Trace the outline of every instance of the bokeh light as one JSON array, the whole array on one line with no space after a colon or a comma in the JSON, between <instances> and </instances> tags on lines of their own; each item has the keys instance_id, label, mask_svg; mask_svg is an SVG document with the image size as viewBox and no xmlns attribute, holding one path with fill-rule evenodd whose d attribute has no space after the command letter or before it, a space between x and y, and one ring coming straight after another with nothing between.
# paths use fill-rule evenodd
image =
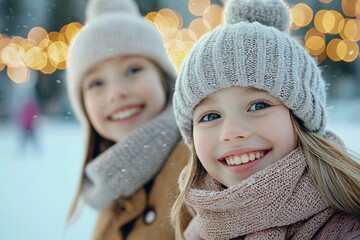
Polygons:
<instances>
[{"instance_id":1,"label":"bokeh light","mask_svg":"<svg viewBox=\"0 0 360 240\"><path fill-rule=\"evenodd\" d=\"M210 0L189 0L188 2L188 6L189 10L193 15L198 16L203 16L206 8L209 6L210 6Z\"/></svg>"},{"instance_id":2,"label":"bokeh light","mask_svg":"<svg viewBox=\"0 0 360 240\"><path fill-rule=\"evenodd\" d=\"M292 22L292 28L295 29L306 26L311 23L311 22L313 18L313 10L306 4L302 3L298 3L290 7L290 13Z\"/></svg>"},{"instance_id":3,"label":"bokeh light","mask_svg":"<svg viewBox=\"0 0 360 240\"><path fill-rule=\"evenodd\" d=\"M319 63L325 60L351 62L357 60L359 56L360 26L360 0L341 0L341 9L312 9L309 2L299 2L290 6L291 24L291 30L307 28L303 43L308 52L315 57ZM78 22L70 22L57 31L48 32L43 28L39 26L30 29L26 38L18 36L11 37L0 33L0 71L6 70L10 79L17 83L26 82L29 78L32 69L49 75L57 70L64 70L66 66L66 60L70 44L72 40L83 26ZM195 17L185 28L182 16L173 9L165 8L155 12L150 12L143 18L156 26L162 35L170 58L174 65L178 68L187 54L198 40L205 34L223 23L223 7L217 4L211 4L211 0L188 0L188 10ZM319 0L319 2L333 7L332 0Z\"/></svg>"},{"instance_id":4,"label":"bokeh light","mask_svg":"<svg viewBox=\"0 0 360 240\"><path fill-rule=\"evenodd\" d=\"M56 71L65 69L66 65L66 60L68 52L68 48L70 43L82 26L79 22L72 22L61 28L60 32L52 32L48 33L43 27L34 27L29 31L26 39L19 36L15 36L11 38L0 33L0 72L6 68L7 68L6 72L11 80L17 83L25 83L30 77L31 72L30 69L36 70L46 74L50 74Z\"/></svg>"}]
</instances>

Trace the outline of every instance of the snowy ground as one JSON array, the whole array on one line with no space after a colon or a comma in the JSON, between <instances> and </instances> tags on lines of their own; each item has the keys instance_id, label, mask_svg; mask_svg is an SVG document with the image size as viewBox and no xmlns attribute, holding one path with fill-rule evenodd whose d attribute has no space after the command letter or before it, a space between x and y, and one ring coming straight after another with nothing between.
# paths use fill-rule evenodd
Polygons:
<instances>
[{"instance_id":1,"label":"snowy ground","mask_svg":"<svg viewBox=\"0 0 360 240\"><path fill-rule=\"evenodd\" d=\"M65 223L67 214L78 183L83 151L83 134L81 128L76 122L63 119L51 119L43 117L41 119L38 138L39 142L39 149L35 149L31 145L20 151L20 139L18 130L14 124L9 124L0 123L0 240L86 240L90 238L96 215L92 209L85 207L77 223L66 227ZM344 102L334 102L330 117L329 127L343 139L348 148L360 154L360 101Z\"/></svg>"}]
</instances>

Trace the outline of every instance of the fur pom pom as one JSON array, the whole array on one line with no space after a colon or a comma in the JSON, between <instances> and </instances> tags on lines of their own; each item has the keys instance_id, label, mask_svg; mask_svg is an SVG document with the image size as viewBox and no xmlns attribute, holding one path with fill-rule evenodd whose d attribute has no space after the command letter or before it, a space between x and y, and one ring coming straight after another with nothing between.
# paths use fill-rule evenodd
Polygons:
<instances>
[{"instance_id":1,"label":"fur pom pom","mask_svg":"<svg viewBox=\"0 0 360 240\"><path fill-rule=\"evenodd\" d=\"M258 22L264 25L271 26L275 27L281 31L287 31L289 27L290 18L288 8L282 0L227 0L225 4L224 18L226 24L233 24L238 23L243 21L252 22Z\"/></svg>"},{"instance_id":2,"label":"fur pom pom","mask_svg":"<svg viewBox=\"0 0 360 240\"><path fill-rule=\"evenodd\" d=\"M109 13L129 14L141 16L137 5L133 0L89 0L86 10L86 21L88 21L101 15Z\"/></svg>"}]
</instances>

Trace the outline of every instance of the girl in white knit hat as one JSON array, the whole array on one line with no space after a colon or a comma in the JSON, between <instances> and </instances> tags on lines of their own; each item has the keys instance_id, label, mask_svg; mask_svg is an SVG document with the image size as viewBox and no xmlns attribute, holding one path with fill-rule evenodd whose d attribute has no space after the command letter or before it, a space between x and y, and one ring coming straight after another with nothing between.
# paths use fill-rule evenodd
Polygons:
<instances>
[{"instance_id":1,"label":"girl in white knit hat","mask_svg":"<svg viewBox=\"0 0 360 240\"><path fill-rule=\"evenodd\" d=\"M177 231L177 238L183 239L183 216L180 211L189 207L196 215L184 233L187 239L360 239L360 166L355 157L349 154L338 137L326 129L327 114L325 100L325 83L321 76L319 68L314 60L299 43L288 34L289 14L287 7L279 0L227 0L225 8L225 24L206 35L197 43L182 64L176 83L173 101L176 120L183 137L192 150L192 157L179 178L181 192L173 208L173 222Z\"/></svg>"},{"instance_id":2,"label":"girl in white knit hat","mask_svg":"<svg viewBox=\"0 0 360 240\"><path fill-rule=\"evenodd\" d=\"M67 73L68 92L74 110L87 133L87 142L83 170L77 195L69 215L71 219L77 208L80 199L100 212L92 239L174 239L174 231L169 220L170 208L178 195L177 179L181 170L185 165L188 155L188 150L185 144L181 142L181 136L175 121L171 104L173 87L176 76L175 70L168 57L160 34L154 26L146 22L139 12L137 5L131 0L90 0L87 7L87 23L73 41L69 53Z\"/></svg>"}]
</instances>

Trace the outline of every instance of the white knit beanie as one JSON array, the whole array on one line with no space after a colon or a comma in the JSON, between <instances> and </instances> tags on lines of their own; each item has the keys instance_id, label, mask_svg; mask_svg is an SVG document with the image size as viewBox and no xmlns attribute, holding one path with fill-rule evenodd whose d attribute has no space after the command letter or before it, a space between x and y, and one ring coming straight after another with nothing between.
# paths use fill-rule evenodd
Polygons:
<instances>
[{"instance_id":1,"label":"white knit beanie","mask_svg":"<svg viewBox=\"0 0 360 240\"><path fill-rule=\"evenodd\" d=\"M325 129L327 118L325 102L325 85L316 62L300 44L289 35L288 31L290 18L287 6L281 0L227 0L225 6L225 24L219 27L206 35L195 45L182 64L177 78L173 100L176 119L181 132L187 144L192 143L192 113L194 108L202 99L220 89L233 86L250 87L265 90L282 101L293 113L296 117L303 121L304 126L309 130L316 133L323 134Z\"/></svg>"},{"instance_id":2,"label":"white knit beanie","mask_svg":"<svg viewBox=\"0 0 360 240\"><path fill-rule=\"evenodd\" d=\"M136 4L133 0L89 0L86 10L86 24L73 40L70 46L67 65L67 84L69 97L74 111L81 122L86 125L89 124L81 101L81 86L82 80L87 72L96 65L105 60L124 55L133 55L145 57L155 62L166 75L166 80L172 92L176 75L176 71L169 58L165 48L164 43L159 31L142 17Z\"/></svg>"}]
</instances>

